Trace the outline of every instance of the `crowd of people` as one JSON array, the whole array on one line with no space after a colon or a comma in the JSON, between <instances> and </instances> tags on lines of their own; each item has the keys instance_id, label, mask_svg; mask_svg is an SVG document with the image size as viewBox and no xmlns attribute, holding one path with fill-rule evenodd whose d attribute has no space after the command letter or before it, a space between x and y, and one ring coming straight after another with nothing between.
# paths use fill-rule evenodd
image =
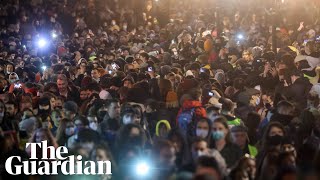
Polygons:
<instances>
[{"instance_id":1,"label":"crowd of people","mask_svg":"<svg viewBox=\"0 0 320 180\"><path fill-rule=\"evenodd\" d=\"M72 176L39 176L22 174L13 178L26 179L34 178L65 179L84 178L104 180L110 179L123 180L132 179L235 180L271 180L318 179L320 170L320 111L319 107L320 91L320 27L319 14L311 3L298 11L294 7L278 8L277 18L273 17L271 10L251 8L245 9L222 9L230 6L194 8L195 4L178 2L165 9L159 1L143 3L107 0L29 1L9 0L0 2L0 177L5 180L13 177L5 171L5 160L12 156L20 156L27 161L33 153L41 160L42 154L41 147L34 153L25 144L45 141L53 147L66 146L70 155L82 155L83 160L102 161L112 161L112 175Z\"/></svg>"}]
</instances>

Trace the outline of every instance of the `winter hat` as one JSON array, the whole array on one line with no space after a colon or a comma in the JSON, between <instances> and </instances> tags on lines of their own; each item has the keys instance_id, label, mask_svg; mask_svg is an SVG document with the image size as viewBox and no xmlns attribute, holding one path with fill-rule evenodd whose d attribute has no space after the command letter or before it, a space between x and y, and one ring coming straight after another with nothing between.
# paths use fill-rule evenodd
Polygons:
<instances>
[{"instance_id":1,"label":"winter hat","mask_svg":"<svg viewBox=\"0 0 320 180\"><path fill-rule=\"evenodd\" d=\"M167 94L166 99L166 107L169 108L174 108L178 107L178 98L177 94L173 91L169 91Z\"/></svg>"},{"instance_id":2,"label":"winter hat","mask_svg":"<svg viewBox=\"0 0 320 180\"><path fill-rule=\"evenodd\" d=\"M100 99L104 100L111 99L112 99L112 97L108 91L104 90L102 90L99 94Z\"/></svg>"},{"instance_id":3,"label":"winter hat","mask_svg":"<svg viewBox=\"0 0 320 180\"><path fill-rule=\"evenodd\" d=\"M68 111L70 111L76 114L78 111L78 106L75 102L71 101L68 101L64 103L63 108Z\"/></svg>"}]
</instances>

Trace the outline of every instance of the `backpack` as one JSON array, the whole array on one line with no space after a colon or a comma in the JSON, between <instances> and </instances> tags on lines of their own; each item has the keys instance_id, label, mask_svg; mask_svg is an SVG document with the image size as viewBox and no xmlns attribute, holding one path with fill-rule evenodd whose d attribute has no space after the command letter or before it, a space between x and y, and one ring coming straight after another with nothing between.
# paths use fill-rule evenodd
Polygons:
<instances>
[{"instance_id":1,"label":"backpack","mask_svg":"<svg viewBox=\"0 0 320 180\"><path fill-rule=\"evenodd\" d=\"M181 113L179 114L177 120L178 118L178 126L183 135L186 137L188 134L191 135L195 132L195 122L196 116L195 111L197 107L193 107L195 108L187 109L183 109Z\"/></svg>"}]
</instances>

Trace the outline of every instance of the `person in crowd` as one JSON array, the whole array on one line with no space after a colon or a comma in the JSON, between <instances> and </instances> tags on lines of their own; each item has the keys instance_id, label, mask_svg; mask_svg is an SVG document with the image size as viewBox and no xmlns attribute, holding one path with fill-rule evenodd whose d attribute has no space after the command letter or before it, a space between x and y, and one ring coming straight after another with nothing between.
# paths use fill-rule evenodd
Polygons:
<instances>
[{"instance_id":1,"label":"person in crowd","mask_svg":"<svg viewBox=\"0 0 320 180\"><path fill-rule=\"evenodd\" d=\"M249 144L249 141L247 131L247 127L243 126L239 125L241 126L235 126L231 128L231 136L233 143L237 144L242 150L243 154L243 155L248 154L253 157L255 157L258 153L257 148L252 145Z\"/></svg>"},{"instance_id":2,"label":"person in crowd","mask_svg":"<svg viewBox=\"0 0 320 180\"><path fill-rule=\"evenodd\" d=\"M61 121L57 130L56 135L57 143L60 145L66 145L67 141L68 143L68 138L74 135L74 130L75 132L74 125L74 124L72 120L64 118L65 119L61 119Z\"/></svg>"},{"instance_id":3,"label":"person in crowd","mask_svg":"<svg viewBox=\"0 0 320 180\"><path fill-rule=\"evenodd\" d=\"M230 131L226 118L222 117L220 117L215 120L211 126L212 138L211 145L210 147L217 149L225 160L228 168L230 168L241 158L242 154L242 152L239 146L231 142Z\"/></svg>"}]
</instances>

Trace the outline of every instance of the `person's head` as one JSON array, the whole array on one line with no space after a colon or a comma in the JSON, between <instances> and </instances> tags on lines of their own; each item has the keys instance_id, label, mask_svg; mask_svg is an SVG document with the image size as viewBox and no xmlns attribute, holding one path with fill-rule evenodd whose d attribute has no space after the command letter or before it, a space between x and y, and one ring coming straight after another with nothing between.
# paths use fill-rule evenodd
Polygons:
<instances>
[{"instance_id":1,"label":"person's head","mask_svg":"<svg viewBox=\"0 0 320 180\"><path fill-rule=\"evenodd\" d=\"M64 93L68 91L68 81L66 76L62 74L60 74L57 79L57 85L60 93Z\"/></svg>"},{"instance_id":2,"label":"person's head","mask_svg":"<svg viewBox=\"0 0 320 180\"><path fill-rule=\"evenodd\" d=\"M277 113L278 113L282 115L293 115L295 109L294 105L287 101L280 101L277 105Z\"/></svg>"},{"instance_id":3,"label":"person's head","mask_svg":"<svg viewBox=\"0 0 320 180\"><path fill-rule=\"evenodd\" d=\"M236 104L232 101L229 99L224 99L222 103L222 113L229 113L233 114L236 107Z\"/></svg>"},{"instance_id":4,"label":"person's head","mask_svg":"<svg viewBox=\"0 0 320 180\"><path fill-rule=\"evenodd\" d=\"M13 101L8 101L6 104L5 102L6 112L9 117L14 117L17 112L18 108L17 109L17 104Z\"/></svg>"},{"instance_id":5,"label":"person's head","mask_svg":"<svg viewBox=\"0 0 320 180\"><path fill-rule=\"evenodd\" d=\"M247 128L245 126L241 126L241 125L239 126L235 126L231 128L231 138L233 142L234 143L238 145L241 149L244 149L247 144L248 138L247 132Z\"/></svg>"},{"instance_id":6,"label":"person's head","mask_svg":"<svg viewBox=\"0 0 320 180\"><path fill-rule=\"evenodd\" d=\"M73 135L74 133L74 125L73 121L69 119L64 118L60 120L59 126L56 133L56 139L59 140L61 138L69 137Z\"/></svg>"},{"instance_id":7,"label":"person's head","mask_svg":"<svg viewBox=\"0 0 320 180\"><path fill-rule=\"evenodd\" d=\"M64 103L63 106L63 110L65 117L66 118L72 120L73 120L76 115L78 111L78 107L76 103L72 101L68 101Z\"/></svg>"},{"instance_id":8,"label":"person's head","mask_svg":"<svg viewBox=\"0 0 320 180\"><path fill-rule=\"evenodd\" d=\"M177 153L182 153L185 149L186 147L187 149L186 141L183 135L179 129L172 129L169 133L167 139L171 141L175 148Z\"/></svg>"},{"instance_id":9,"label":"person's head","mask_svg":"<svg viewBox=\"0 0 320 180\"><path fill-rule=\"evenodd\" d=\"M220 113L220 109L214 106L210 106L206 108L207 116L208 120L209 118L212 123L217 117L218 117Z\"/></svg>"},{"instance_id":10,"label":"person's head","mask_svg":"<svg viewBox=\"0 0 320 180\"><path fill-rule=\"evenodd\" d=\"M50 116L55 126L55 127L59 127L60 125L61 120L64 118L64 114L63 114L62 110L54 110L51 112L51 116Z\"/></svg>"},{"instance_id":11,"label":"person's head","mask_svg":"<svg viewBox=\"0 0 320 180\"><path fill-rule=\"evenodd\" d=\"M256 175L256 169L257 171L256 163L255 159L250 156L250 155L247 154L239 160L238 165L239 168L245 170L243 171L247 172L250 179L255 179Z\"/></svg>"},{"instance_id":12,"label":"person's head","mask_svg":"<svg viewBox=\"0 0 320 180\"><path fill-rule=\"evenodd\" d=\"M212 134L212 138L216 141L218 141L223 140L228 142L230 140L230 136L228 124L226 118L220 116L212 123L211 128Z\"/></svg>"},{"instance_id":13,"label":"person's head","mask_svg":"<svg viewBox=\"0 0 320 180\"><path fill-rule=\"evenodd\" d=\"M296 69L295 70L291 70L289 73L289 74L291 78L291 83L293 84L298 78L303 77L303 76L302 72Z\"/></svg>"},{"instance_id":14,"label":"person's head","mask_svg":"<svg viewBox=\"0 0 320 180\"><path fill-rule=\"evenodd\" d=\"M8 79L10 84L17 83L15 82L19 81L19 77L18 76L15 72L11 72L9 75L9 79Z\"/></svg>"},{"instance_id":15,"label":"person's head","mask_svg":"<svg viewBox=\"0 0 320 180\"><path fill-rule=\"evenodd\" d=\"M246 60L247 61L251 61L252 59L252 53L251 55L250 51L246 50L244 52L243 50L242 57L242 58Z\"/></svg>"},{"instance_id":16,"label":"person's head","mask_svg":"<svg viewBox=\"0 0 320 180\"><path fill-rule=\"evenodd\" d=\"M240 91L244 90L245 84L245 80L241 78L236 78L233 82L233 86L236 90Z\"/></svg>"},{"instance_id":17,"label":"person's head","mask_svg":"<svg viewBox=\"0 0 320 180\"><path fill-rule=\"evenodd\" d=\"M32 98L29 96L22 96L20 100L19 109L21 110L28 109L32 109Z\"/></svg>"},{"instance_id":18,"label":"person's head","mask_svg":"<svg viewBox=\"0 0 320 180\"><path fill-rule=\"evenodd\" d=\"M131 123L131 124L124 125L124 126L120 128L119 132L119 136L117 144L118 144L119 148L128 147L126 146L139 147L144 147L144 146L146 142L146 136L145 132L141 127L140 125L134 124Z\"/></svg>"},{"instance_id":19,"label":"person's head","mask_svg":"<svg viewBox=\"0 0 320 180\"><path fill-rule=\"evenodd\" d=\"M290 166L295 167L296 165L296 157L294 153L292 152L283 152L279 154L279 158L278 161L279 161L278 163L279 167L283 167Z\"/></svg>"},{"instance_id":20,"label":"person's head","mask_svg":"<svg viewBox=\"0 0 320 180\"><path fill-rule=\"evenodd\" d=\"M140 59L144 62L146 63L149 59L149 57L148 53L144 52L142 53L140 53Z\"/></svg>"},{"instance_id":21,"label":"person's head","mask_svg":"<svg viewBox=\"0 0 320 180\"><path fill-rule=\"evenodd\" d=\"M7 74L9 74L13 72L14 72L14 68L13 64L9 63L6 65L6 70Z\"/></svg>"},{"instance_id":22,"label":"person's head","mask_svg":"<svg viewBox=\"0 0 320 180\"><path fill-rule=\"evenodd\" d=\"M196 166L196 170L194 180L210 180L219 179L223 179L223 173L221 170L221 164L217 160L215 157L207 156L200 156L198 160Z\"/></svg>"},{"instance_id":23,"label":"person's head","mask_svg":"<svg viewBox=\"0 0 320 180\"><path fill-rule=\"evenodd\" d=\"M95 68L91 70L91 76L94 80L98 80L99 79L101 75L98 69L96 68Z\"/></svg>"},{"instance_id":24,"label":"person's head","mask_svg":"<svg viewBox=\"0 0 320 180\"><path fill-rule=\"evenodd\" d=\"M80 91L80 99L81 101L85 101L88 97L87 88L81 88Z\"/></svg>"},{"instance_id":25,"label":"person's head","mask_svg":"<svg viewBox=\"0 0 320 180\"><path fill-rule=\"evenodd\" d=\"M120 104L118 100L114 99L109 99L111 100L108 100L106 104L107 112L110 118L112 119L116 119L120 117Z\"/></svg>"},{"instance_id":26,"label":"person's head","mask_svg":"<svg viewBox=\"0 0 320 180\"><path fill-rule=\"evenodd\" d=\"M316 51L316 46L315 41L308 41L305 46L305 51L307 55L309 55L314 52Z\"/></svg>"},{"instance_id":27,"label":"person's head","mask_svg":"<svg viewBox=\"0 0 320 180\"><path fill-rule=\"evenodd\" d=\"M157 122L156 127L156 136L162 138L166 138L168 134L171 129L171 127L170 123L166 120L161 120Z\"/></svg>"},{"instance_id":28,"label":"person's head","mask_svg":"<svg viewBox=\"0 0 320 180\"><path fill-rule=\"evenodd\" d=\"M193 138L191 151L192 153L192 157L194 161L195 163L199 157L203 155L206 155L207 154L209 150L208 143L205 139L198 137L197 136L194 140Z\"/></svg>"},{"instance_id":29,"label":"person's head","mask_svg":"<svg viewBox=\"0 0 320 180\"><path fill-rule=\"evenodd\" d=\"M129 77L128 77L124 79L123 82L123 86L129 88L133 88L134 82L133 78Z\"/></svg>"},{"instance_id":30,"label":"person's head","mask_svg":"<svg viewBox=\"0 0 320 180\"><path fill-rule=\"evenodd\" d=\"M277 122L273 122L269 123L269 124L266 129L266 135L270 137L273 136L284 136L285 134L285 130L282 124Z\"/></svg>"},{"instance_id":31,"label":"person's head","mask_svg":"<svg viewBox=\"0 0 320 180\"><path fill-rule=\"evenodd\" d=\"M170 141L166 140L158 140L154 145L152 151L153 154L157 161L158 165L162 168L171 168L174 166L175 166L176 155L175 149L173 145Z\"/></svg>"},{"instance_id":32,"label":"person's head","mask_svg":"<svg viewBox=\"0 0 320 180\"><path fill-rule=\"evenodd\" d=\"M132 123L137 124L139 125L140 123L140 119L138 119L138 116L137 111L136 111L131 107L127 107L121 114L121 120L124 125Z\"/></svg>"},{"instance_id":33,"label":"person's head","mask_svg":"<svg viewBox=\"0 0 320 180\"><path fill-rule=\"evenodd\" d=\"M196 130L195 135L198 137L203 138L207 138L210 134L210 120L206 118L203 118L199 119L196 123Z\"/></svg>"},{"instance_id":34,"label":"person's head","mask_svg":"<svg viewBox=\"0 0 320 180\"><path fill-rule=\"evenodd\" d=\"M89 116L88 114L87 119L89 124L89 128L95 131L98 129L98 119L96 115L94 114L90 114L89 112Z\"/></svg>"}]
</instances>

